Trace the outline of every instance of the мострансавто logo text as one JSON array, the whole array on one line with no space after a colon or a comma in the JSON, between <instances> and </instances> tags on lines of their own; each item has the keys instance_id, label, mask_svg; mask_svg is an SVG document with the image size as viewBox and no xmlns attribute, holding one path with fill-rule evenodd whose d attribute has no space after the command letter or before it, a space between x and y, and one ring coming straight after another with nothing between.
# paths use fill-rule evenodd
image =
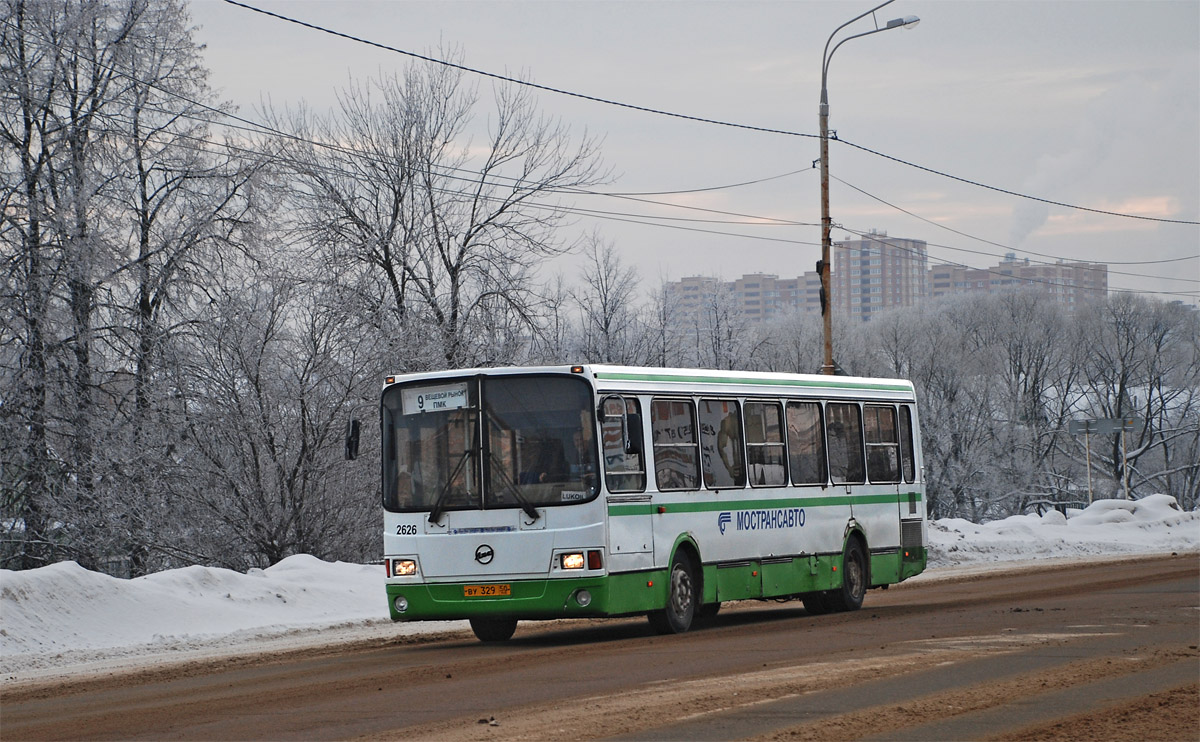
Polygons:
<instances>
[{"instance_id":1,"label":"\u043c\u043e\u0441\u0442\u0440\u0430\u043d\u0441\u0430\u0432\u0442\u043e logo text","mask_svg":"<svg viewBox=\"0 0 1200 742\"><path fill-rule=\"evenodd\" d=\"M721 534L724 535L728 526L733 525L737 531L752 531L803 527L805 520L804 508L779 508L774 509L739 511L735 514L727 511L718 514L718 526Z\"/></svg>"}]
</instances>

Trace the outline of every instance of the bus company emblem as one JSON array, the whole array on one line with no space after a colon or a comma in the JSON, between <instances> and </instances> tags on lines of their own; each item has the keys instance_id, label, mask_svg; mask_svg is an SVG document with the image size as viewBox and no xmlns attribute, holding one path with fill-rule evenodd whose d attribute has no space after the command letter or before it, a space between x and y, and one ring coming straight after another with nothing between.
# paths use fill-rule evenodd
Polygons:
<instances>
[{"instance_id":1,"label":"bus company emblem","mask_svg":"<svg viewBox=\"0 0 1200 742\"><path fill-rule=\"evenodd\" d=\"M494 550L490 545L482 544L475 550L474 556L475 560L482 565L486 565L491 563L495 555Z\"/></svg>"},{"instance_id":2,"label":"bus company emblem","mask_svg":"<svg viewBox=\"0 0 1200 742\"><path fill-rule=\"evenodd\" d=\"M726 530L726 526L731 523L732 517L730 512L721 512L718 517L718 524L721 535L724 535Z\"/></svg>"}]
</instances>

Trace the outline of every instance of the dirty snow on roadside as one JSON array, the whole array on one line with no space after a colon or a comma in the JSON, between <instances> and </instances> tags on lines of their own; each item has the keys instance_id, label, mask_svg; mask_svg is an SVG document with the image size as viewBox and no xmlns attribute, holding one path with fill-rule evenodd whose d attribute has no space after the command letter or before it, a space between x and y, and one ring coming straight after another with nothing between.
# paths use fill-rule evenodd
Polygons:
<instances>
[{"instance_id":1,"label":"dirty snow on roadside","mask_svg":"<svg viewBox=\"0 0 1200 742\"><path fill-rule=\"evenodd\" d=\"M231 655L357 639L466 629L466 622L428 622L392 625L388 620L382 566L326 562L299 554L266 569L241 573L224 569L194 566L125 580L86 570L71 561L28 571L0 570L0 676L5 682L82 668L140 666L178 659ZM1081 511L1016 516L979 525L957 518L930 523L930 571L943 573L989 565L998 570L1019 561L1163 553L1200 553L1200 513L1180 511L1173 498L1158 494L1136 501L1102 500Z\"/></svg>"}]
</instances>

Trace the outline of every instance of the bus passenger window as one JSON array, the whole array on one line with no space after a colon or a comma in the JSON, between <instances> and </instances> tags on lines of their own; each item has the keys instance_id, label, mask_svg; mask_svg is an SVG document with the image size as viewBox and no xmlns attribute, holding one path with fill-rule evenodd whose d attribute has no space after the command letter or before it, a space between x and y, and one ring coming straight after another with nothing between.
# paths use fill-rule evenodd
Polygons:
<instances>
[{"instance_id":1,"label":"bus passenger window","mask_svg":"<svg viewBox=\"0 0 1200 742\"><path fill-rule=\"evenodd\" d=\"M640 492L645 490L646 475L642 452L626 453L624 432L622 428L622 418L618 416L602 418L601 427L603 454L606 480L610 492ZM640 404L636 398L624 398L626 420L631 423L640 420Z\"/></svg>"},{"instance_id":2,"label":"bus passenger window","mask_svg":"<svg viewBox=\"0 0 1200 742\"><path fill-rule=\"evenodd\" d=\"M868 475L871 482L900 482L899 448L895 409L890 406L866 405L864 409Z\"/></svg>"},{"instance_id":3,"label":"bus passenger window","mask_svg":"<svg viewBox=\"0 0 1200 742\"><path fill-rule=\"evenodd\" d=\"M913 440L912 419L911 408L907 405L901 405L900 413L901 460L904 480L907 484L915 481L915 456Z\"/></svg>"},{"instance_id":4,"label":"bus passenger window","mask_svg":"<svg viewBox=\"0 0 1200 742\"><path fill-rule=\"evenodd\" d=\"M787 439L792 483L796 485L813 484L827 484L825 446L820 404L813 402L789 402L786 409L787 429Z\"/></svg>"},{"instance_id":5,"label":"bus passenger window","mask_svg":"<svg viewBox=\"0 0 1200 742\"><path fill-rule=\"evenodd\" d=\"M782 409L779 403L746 402L744 408L746 431L749 481L752 487L771 487L784 486L786 482L785 452L782 434Z\"/></svg>"},{"instance_id":6,"label":"bus passenger window","mask_svg":"<svg viewBox=\"0 0 1200 742\"><path fill-rule=\"evenodd\" d=\"M829 403L826 407L829 454L829 465L831 480L835 483L865 483L865 475L862 427L858 405L851 403Z\"/></svg>"},{"instance_id":7,"label":"bus passenger window","mask_svg":"<svg viewBox=\"0 0 1200 742\"><path fill-rule=\"evenodd\" d=\"M695 420L692 403L684 400L665 400L657 399L652 402L651 415L652 437L656 482L659 490L699 490L699 458L698 441L695 431Z\"/></svg>"},{"instance_id":8,"label":"bus passenger window","mask_svg":"<svg viewBox=\"0 0 1200 742\"><path fill-rule=\"evenodd\" d=\"M745 475L740 413L738 404L735 400L704 399L699 402L699 417L701 437L701 458L706 488L721 489L745 486Z\"/></svg>"}]
</instances>

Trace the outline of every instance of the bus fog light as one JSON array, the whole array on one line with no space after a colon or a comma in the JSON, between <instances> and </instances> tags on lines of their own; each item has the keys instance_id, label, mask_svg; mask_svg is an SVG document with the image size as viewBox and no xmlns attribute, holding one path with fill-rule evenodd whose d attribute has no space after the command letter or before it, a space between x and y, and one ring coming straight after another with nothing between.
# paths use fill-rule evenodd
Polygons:
<instances>
[{"instance_id":1,"label":"bus fog light","mask_svg":"<svg viewBox=\"0 0 1200 742\"><path fill-rule=\"evenodd\" d=\"M561 564L563 569L568 570L579 570L584 568L585 564L584 553L570 553L561 555Z\"/></svg>"},{"instance_id":2,"label":"bus fog light","mask_svg":"<svg viewBox=\"0 0 1200 742\"><path fill-rule=\"evenodd\" d=\"M405 613L409 607L407 598L402 595L399 595L394 599L393 604L397 613Z\"/></svg>"},{"instance_id":3,"label":"bus fog light","mask_svg":"<svg viewBox=\"0 0 1200 742\"><path fill-rule=\"evenodd\" d=\"M587 607L592 602L592 596L588 590L578 590L575 596L576 601L580 607Z\"/></svg>"}]
</instances>

